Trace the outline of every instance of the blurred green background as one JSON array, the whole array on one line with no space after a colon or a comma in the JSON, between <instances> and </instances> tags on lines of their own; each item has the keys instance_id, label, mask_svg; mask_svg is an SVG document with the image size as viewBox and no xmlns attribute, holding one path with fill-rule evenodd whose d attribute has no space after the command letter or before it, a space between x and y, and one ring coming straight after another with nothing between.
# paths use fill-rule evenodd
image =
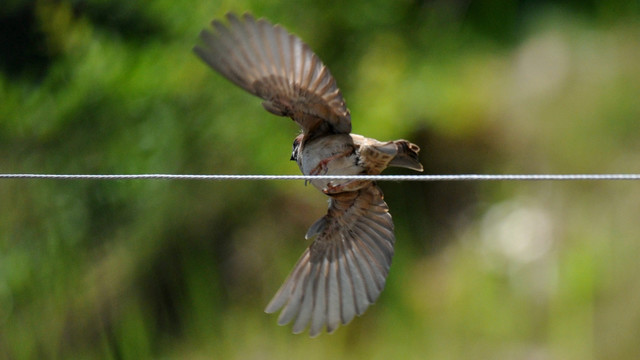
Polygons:
<instances>
[{"instance_id":1,"label":"blurred green background","mask_svg":"<svg viewBox=\"0 0 640 360\"><path fill-rule=\"evenodd\" d=\"M493 182L381 183L396 224L397 251L385 291L375 306L336 333L312 339L276 325L277 317L262 312L307 244L302 235L326 210L326 197L299 181L230 182L141 180L120 181L0 180L0 358L81 358L390 359L637 359L640 354L640 189L638 182ZM299 130L292 121L267 114L255 99L211 71L190 52L200 30L229 11L248 11L282 25L302 37L332 70L352 112L354 132L382 139L407 138L420 145L427 174L486 173L640 173L640 1L442 1L254 1L4 0L0 8L0 173L118 174L159 173L192 174L299 174L296 164L289 161L292 140Z\"/></svg>"}]
</instances>

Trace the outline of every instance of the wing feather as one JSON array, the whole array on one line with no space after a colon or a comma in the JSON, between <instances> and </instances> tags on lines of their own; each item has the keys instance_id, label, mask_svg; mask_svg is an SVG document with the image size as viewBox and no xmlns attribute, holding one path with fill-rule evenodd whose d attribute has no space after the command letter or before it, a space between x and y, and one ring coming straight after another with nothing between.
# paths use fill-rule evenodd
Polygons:
<instances>
[{"instance_id":1,"label":"wing feather","mask_svg":"<svg viewBox=\"0 0 640 360\"><path fill-rule=\"evenodd\" d=\"M331 248L330 260L328 268L327 289L327 331L332 332L339 326L341 318L341 308L343 304L340 285L338 281L339 263L337 253L339 247L337 246Z\"/></svg>"},{"instance_id":2,"label":"wing feather","mask_svg":"<svg viewBox=\"0 0 640 360\"><path fill-rule=\"evenodd\" d=\"M330 133L349 133L351 129L350 115L340 91L328 68L324 65L313 51L297 37L289 33L282 27L273 25L265 19L256 20L252 15L245 14L241 18L231 13L226 16L228 26L217 20L212 21L212 30L203 30L200 34L201 44L194 47L194 52L215 70L238 86L263 99L263 106L269 111L277 115L290 117L300 125L307 138L311 138Z\"/></svg>"},{"instance_id":3,"label":"wing feather","mask_svg":"<svg viewBox=\"0 0 640 360\"><path fill-rule=\"evenodd\" d=\"M380 190L374 183L355 192L332 195L328 212L323 221L317 223L321 227L313 232L318 234L314 241L304 253L281 288L265 310L271 313L283 308L278 324L289 322L295 318L293 331L297 333L309 327L310 336L316 336L326 327L327 332L332 332L338 327L351 321L355 316L363 313L367 307L377 300L385 284L392 258L395 239L393 233L393 224ZM304 289L303 294L299 293L298 289Z\"/></svg>"},{"instance_id":4,"label":"wing feather","mask_svg":"<svg viewBox=\"0 0 640 360\"><path fill-rule=\"evenodd\" d=\"M347 256L338 256L345 253L344 244L344 240L339 243L337 250L336 251L336 256L337 260L336 267L336 275L338 279L338 284L340 291L340 299L341 323L348 323L357 313L355 300L354 279L355 274L353 274L347 261ZM330 332L339 325L339 323L335 327L329 328L326 330Z\"/></svg>"},{"instance_id":5,"label":"wing feather","mask_svg":"<svg viewBox=\"0 0 640 360\"><path fill-rule=\"evenodd\" d=\"M287 286L283 286L269 306L270 306L276 309L280 308L286 304L278 319L278 324L283 325L289 323L297 314L300 308L302 301L306 283L310 269L311 268L305 264L308 264L309 253L306 251L296 266L296 270L291 275L291 281L286 282Z\"/></svg>"},{"instance_id":6,"label":"wing feather","mask_svg":"<svg viewBox=\"0 0 640 360\"><path fill-rule=\"evenodd\" d=\"M311 318L314 302L313 296L314 296L314 280L317 276L318 263L309 263L310 269L308 276L304 279L305 285L302 302L293 327L293 333L301 333L305 329Z\"/></svg>"},{"instance_id":7,"label":"wing feather","mask_svg":"<svg viewBox=\"0 0 640 360\"><path fill-rule=\"evenodd\" d=\"M346 279L352 282L354 290L354 301L357 315L363 314L368 307L369 303L367 298L366 287L364 283L364 278L354 259L354 255L351 251L352 244L350 243L348 247L344 251L343 255L348 267L348 274L346 271L342 276L344 277L351 276Z\"/></svg>"},{"instance_id":8,"label":"wing feather","mask_svg":"<svg viewBox=\"0 0 640 360\"><path fill-rule=\"evenodd\" d=\"M314 279L315 284L314 288L312 318L311 316L310 336L314 337L318 335L321 331L326 322L327 310L327 281L328 276L327 271L329 259L325 257L320 261L319 270Z\"/></svg>"}]
</instances>

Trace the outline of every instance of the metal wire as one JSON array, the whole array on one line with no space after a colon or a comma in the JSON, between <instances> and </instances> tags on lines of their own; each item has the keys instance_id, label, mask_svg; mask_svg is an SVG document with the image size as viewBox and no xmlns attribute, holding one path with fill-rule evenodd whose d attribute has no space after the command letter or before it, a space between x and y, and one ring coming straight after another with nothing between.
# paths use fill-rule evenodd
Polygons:
<instances>
[{"instance_id":1,"label":"metal wire","mask_svg":"<svg viewBox=\"0 0 640 360\"><path fill-rule=\"evenodd\" d=\"M582 181L591 180L599 181L608 180L640 180L640 174L517 174L495 175L468 174L446 175L315 175L311 176L305 175L201 175L189 174L185 175L173 174L119 174L109 175L87 174L0 174L0 179L47 179L70 180L127 180L150 179L177 180L215 180L219 181L230 180L350 180L356 179L378 181L574 181L578 180Z\"/></svg>"}]
</instances>

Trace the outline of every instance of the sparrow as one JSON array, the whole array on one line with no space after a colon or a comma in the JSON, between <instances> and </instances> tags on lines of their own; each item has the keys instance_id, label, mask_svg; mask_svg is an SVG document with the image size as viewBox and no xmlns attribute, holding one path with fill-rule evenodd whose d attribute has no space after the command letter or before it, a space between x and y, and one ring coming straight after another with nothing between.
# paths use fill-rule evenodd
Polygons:
<instances>
[{"instance_id":1,"label":"sparrow","mask_svg":"<svg viewBox=\"0 0 640 360\"><path fill-rule=\"evenodd\" d=\"M213 20L211 29L204 29L200 34L201 43L194 47L195 54L216 71L239 87L263 99L262 105L269 113L290 118L300 126L302 132L294 139L291 160L296 161L303 175L378 175L388 166L402 167L418 171L424 170L418 158L419 146L404 140L383 142L351 133L351 116L334 78L315 53L300 39L280 26L246 13L240 17L230 13L226 16L227 21ZM301 333L308 327L310 336L315 337L325 328L329 334L342 324L346 324L376 301L384 287L394 252L394 225L382 192L375 182L367 180L329 180L311 179L310 183L329 197L328 213L310 227L304 238L314 240L302 255L286 280L266 308L267 314L281 310L277 323L284 325L293 321L293 333Z\"/></svg>"}]
</instances>

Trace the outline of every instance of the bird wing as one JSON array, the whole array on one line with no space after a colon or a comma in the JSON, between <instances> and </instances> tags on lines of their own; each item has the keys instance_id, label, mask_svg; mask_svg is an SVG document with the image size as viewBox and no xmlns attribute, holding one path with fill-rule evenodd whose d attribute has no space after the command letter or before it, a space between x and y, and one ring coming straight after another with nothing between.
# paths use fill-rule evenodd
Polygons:
<instances>
[{"instance_id":1,"label":"bird wing","mask_svg":"<svg viewBox=\"0 0 640 360\"><path fill-rule=\"evenodd\" d=\"M229 25L225 25L216 19L212 23L213 31L205 29L200 34L202 45L194 47L194 52L215 70L234 83L249 92L264 99L263 105L268 111L277 115L290 117L299 124L308 138L327 133L349 133L351 129L350 115L340 91L330 71L310 48L297 37L289 33L282 27L273 25L264 19L257 20L249 14L245 14L240 18L230 12L227 16Z\"/></svg>"},{"instance_id":2,"label":"bird wing","mask_svg":"<svg viewBox=\"0 0 640 360\"><path fill-rule=\"evenodd\" d=\"M328 213L310 228L307 237L318 236L303 254L286 280L265 310L269 314L282 308L278 321L281 326L295 319L293 327L294 333L301 333L310 322L310 336L317 336L325 325L328 332L332 332L341 324L346 324L366 310L369 305L375 302L384 287L394 251L395 238L393 231L393 223L381 191L374 183L357 191L338 194L331 197Z\"/></svg>"}]
</instances>

